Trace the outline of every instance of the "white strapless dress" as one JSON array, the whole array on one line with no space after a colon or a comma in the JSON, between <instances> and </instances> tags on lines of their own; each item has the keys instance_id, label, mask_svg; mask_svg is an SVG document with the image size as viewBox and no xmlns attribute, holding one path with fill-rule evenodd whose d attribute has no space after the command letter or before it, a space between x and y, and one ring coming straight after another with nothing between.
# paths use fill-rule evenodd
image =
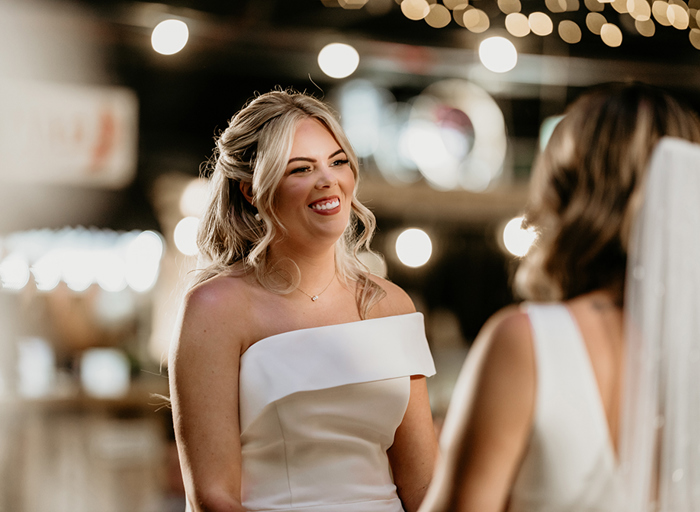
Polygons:
<instances>
[{"instance_id":1,"label":"white strapless dress","mask_svg":"<svg viewBox=\"0 0 700 512\"><path fill-rule=\"evenodd\" d=\"M392 445L395 431L401 422L409 400L411 375L431 376L436 372L425 335L422 313L408 314L287 332L258 341L242 355L240 369L240 412L242 455L242 502L248 511L338 512L402 512L403 508L393 483L386 451Z\"/></svg>"}]
</instances>

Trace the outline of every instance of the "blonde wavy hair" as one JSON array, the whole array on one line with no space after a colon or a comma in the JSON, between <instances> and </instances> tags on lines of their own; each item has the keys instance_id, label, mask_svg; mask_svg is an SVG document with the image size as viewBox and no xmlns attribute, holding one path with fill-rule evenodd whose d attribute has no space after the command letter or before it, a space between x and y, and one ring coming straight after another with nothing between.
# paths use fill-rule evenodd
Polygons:
<instances>
[{"instance_id":1,"label":"blonde wavy hair","mask_svg":"<svg viewBox=\"0 0 700 512\"><path fill-rule=\"evenodd\" d=\"M653 87L638 83L616 83L596 87L573 103L555 129L546 147L535 163L531 184L530 201L525 217L525 224L534 227L538 233L538 240L522 261L515 274L515 292L528 300L566 300L597 289L609 289L622 304L628 244L631 226L641 200L651 153L661 137L670 136L700 143L700 119L667 93Z\"/></svg>"},{"instance_id":2,"label":"blonde wavy hair","mask_svg":"<svg viewBox=\"0 0 700 512\"><path fill-rule=\"evenodd\" d=\"M343 235L335 245L336 274L348 284L354 283L358 309L361 318L366 318L369 311L385 294L384 290L369 277L369 270L357 257L361 250L372 252L369 246L376 226L375 216L355 198L359 180L359 166L357 157L341 126L330 109L321 101L307 94L289 90L274 90L254 98L231 119L227 128L217 136L214 154L205 167L203 174L210 177L210 199L199 226L197 241L201 256L208 260L208 265L198 272L194 284L198 284L222 273L241 275L253 272L262 286L276 293L289 293L298 285L300 277L296 264L291 266L297 271L281 280L268 261L267 251L272 241L286 234L286 229L275 213L275 196L289 158L296 128L302 120L310 118L318 120L326 127L346 154L355 179L355 188L351 204L350 221ZM244 196L240 189L240 183L252 184L253 207ZM257 212L261 220L255 218Z\"/></svg>"}]
</instances>

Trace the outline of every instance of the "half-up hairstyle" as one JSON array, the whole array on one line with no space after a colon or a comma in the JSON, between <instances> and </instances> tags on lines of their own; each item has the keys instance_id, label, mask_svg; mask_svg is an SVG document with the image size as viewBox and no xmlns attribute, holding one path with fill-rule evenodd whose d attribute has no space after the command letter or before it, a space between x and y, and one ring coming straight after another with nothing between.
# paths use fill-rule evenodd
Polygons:
<instances>
[{"instance_id":1,"label":"half-up hairstyle","mask_svg":"<svg viewBox=\"0 0 700 512\"><path fill-rule=\"evenodd\" d=\"M661 137L670 136L700 143L700 122L697 116L661 90L638 83L618 84L600 86L585 94L572 104L556 127L546 147L535 163L531 184L530 201L525 217L526 225L534 227L538 233L538 240L522 261L515 275L515 290L522 298L533 300L565 300L599 289L609 289L622 302L630 229L641 200L651 153Z\"/></svg>"},{"instance_id":2,"label":"half-up hairstyle","mask_svg":"<svg viewBox=\"0 0 700 512\"><path fill-rule=\"evenodd\" d=\"M229 125L216 139L216 147L204 173L210 176L210 198L199 227L197 242L201 255L208 260L208 266L200 270L195 285L227 271L239 276L253 271L260 285L276 293L285 294L294 289L300 278L299 271L288 280L282 279L270 267L266 253L272 241L286 234L286 229L276 214L274 206L276 192L285 172L297 125L305 119L315 119L325 126L346 154L355 179L355 190L352 198L350 220L343 235L336 244L335 256L337 275L347 283L356 283L356 299L361 318L366 318L369 311L385 294L384 290L369 277L369 269L357 258L360 251L371 251L369 245L375 229L376 222L373 214L357 200L356 193L359 182L359 166L357 158L341 126L329 108L321 101L309 95L292 91L275 90L255 97L230 120ZM252 185L253 207L240 190L240 183Z\"/></svg>"}]
</instances>

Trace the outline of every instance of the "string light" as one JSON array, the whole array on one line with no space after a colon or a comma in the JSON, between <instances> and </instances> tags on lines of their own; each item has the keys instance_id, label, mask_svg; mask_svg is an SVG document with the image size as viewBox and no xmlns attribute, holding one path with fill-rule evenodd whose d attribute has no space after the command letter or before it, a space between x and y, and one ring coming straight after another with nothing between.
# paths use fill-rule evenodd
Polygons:
<instances>
[{"instance_id":1,"label":"string light","mask_svg":"<svg viewBox=\"0 0 700 512\"><path fill-rule=\"evenodd\" d=\"M510 35L521 38L533 34L543 37L555 32L562 41L572 45L581 42L584 30L601 37L602 42L612 48L623 45L623 32L620 27L634 27L640 36L649 38L655 35L657 25L672 27L680 31L688 31L689 43L700 50L700 0L582 0L545 0L546 12L522 12L522 0L496 0L500 13L491 14L470 4L469 0L395 0L404 16L413 21L422 21L437 29L449 26L453 21L458 25L478 34L487 32L491 27L500 25L499 14L505 15L504 26ZM587 10L584 23L570 18L571 14L583 8ZM364 0L345 0L339 4L345 8L357 8ZM609 15L611 11L614 16L628 16L633 19L627 24L624 19L613 22ZM368 7L373 2L367 2Z\"/></svg>"}]
</instances>

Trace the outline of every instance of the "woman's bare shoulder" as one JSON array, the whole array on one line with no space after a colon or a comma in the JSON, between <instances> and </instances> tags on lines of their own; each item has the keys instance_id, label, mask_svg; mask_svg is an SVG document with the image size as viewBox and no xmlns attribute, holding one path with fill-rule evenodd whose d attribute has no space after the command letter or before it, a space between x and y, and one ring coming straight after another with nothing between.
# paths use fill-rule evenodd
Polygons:
<instances>
[{"instance_id":1,"label":"woman's bare shoulder","mask_svg":"<svg viewBox=\"0 0 700 512\"><path fill-rule=\"evenodd\" d=\"M369 275L371 280L382 288L386 294L370 312L371 316L382 317L412 313L416 311L415 305L407 292L397 285L388 280L375 275Z\"/></svg>"},{"instance_id":2,"label":"woman's bare shoulder","mask_svg":"<svg viewBox=\"0 0 700 512\"><path fill-rule=\"evenodd\" d=\"M247 328L245 320L251 307L251 282L244 276L235 276L219 275L198 284L191 288L185 296L183 305L181 325L181 339L193 341L200 343L210 340L213 344L219 344L223 341L245 344Z\"/></svg>"}]
</instances>

